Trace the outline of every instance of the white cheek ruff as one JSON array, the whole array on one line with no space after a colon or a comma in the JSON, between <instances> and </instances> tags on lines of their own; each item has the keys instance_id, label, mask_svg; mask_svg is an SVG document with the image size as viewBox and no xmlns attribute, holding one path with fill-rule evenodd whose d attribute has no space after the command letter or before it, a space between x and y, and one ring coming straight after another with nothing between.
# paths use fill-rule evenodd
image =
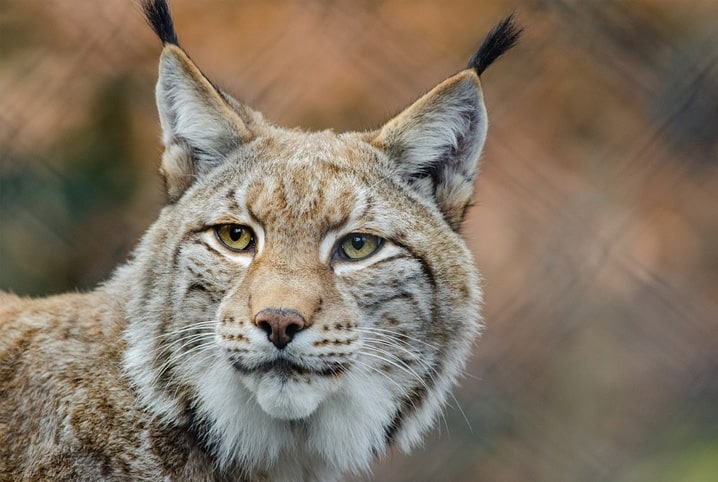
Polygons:
<instances>
[{"instance_id":1,"label":"white cheek ruff","mask_svg":"<svg viewBox=\"0 0 718 482\"><path fill-rule=\"evenodd\" d=\"M218 357L214 362L195 372L193 384L198 397L196 412L199 417L210 422L208 440L217 450L218 464L223 467L239 462L250 470L267 470L270 480L285 480L279 473L292 474L287 480L297 480L297 473L321 473L319 480L331 480L340 472L365 470L376 455L384 452L384 426L390 422L394 409L392 401L395 397L388 381L360 371L340 380L310 377L309 382L285 380L272 375L243 376ZM294 430L298 421L305 430ZM293 468L287 472L287 464Z\"/></svg>"},{"instance_id":2,"label":"white cheek ruff","mask_svg":"<svg viewBox=\"0 0 718 482\"><path fill-rule=\"evenodd\" d=\"M254 394L263 411L273 418L284 420L293 420L306 419L316 411L318 407L328 396L339 388L339 384L334 380L323 377L312 376L293 378L287 378L273 374L264 374L254 385Z\"/></svg>"},{"instance_id":3,"label":"white cheek ruff","mask_svg":"<svg viewBox=\"0 0 718 482\"><path fill-rule=\"evenodd\" d=\"M245 388L235 370L223 360L218 360L213 365L195 377L194 384L198 398L197 413L201 418L210 421L209 438L217 449L218 462L223 467L237 462L252 468L266 467L279 457L280 453L287 449L293 438L287 425L270 417L260 409L250 391Z\"/></svg>"}]
</instances>

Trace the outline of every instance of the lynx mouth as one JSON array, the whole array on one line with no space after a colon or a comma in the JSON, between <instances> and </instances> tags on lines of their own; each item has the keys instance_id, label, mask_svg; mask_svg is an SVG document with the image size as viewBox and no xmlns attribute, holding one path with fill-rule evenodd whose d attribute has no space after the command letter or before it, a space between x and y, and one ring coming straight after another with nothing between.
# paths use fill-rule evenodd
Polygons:
<instances>
[{"instance_id":1,"label":"lynx mouth","mask_svg":"<svg viewBox=\"0 0 718 482\"><path fill-rule=\"evenodd\" d=\"M341 375L350 368L345 363L327 363L323 360L319 362L319 367L312 367L283 356L259 363L249 364L238 358L231 359L233 368L241 375L241 382L254 396L258 404L264 412L273 418L281 420L297 420L309 418L325 400L347 381Z\"/></svg>"},{"instance_id":2,"label":"lynx mouth","mask_svg":"<svg viewBox=\"0 0 718 482\"><path fill-rule=\"evenodd\" d=\"M253 375L272 374L277 375L283 378L288 378L294 375L302 376L311 375L317 375L323 377L334 377L343 374L348 368L347 364L337 362L328 364L324 364L319 368L305 366L283 357L268 361L250 365L236 359L232 359L232 366L241 373L247 375Z\"/></svg>"}]
</instances>

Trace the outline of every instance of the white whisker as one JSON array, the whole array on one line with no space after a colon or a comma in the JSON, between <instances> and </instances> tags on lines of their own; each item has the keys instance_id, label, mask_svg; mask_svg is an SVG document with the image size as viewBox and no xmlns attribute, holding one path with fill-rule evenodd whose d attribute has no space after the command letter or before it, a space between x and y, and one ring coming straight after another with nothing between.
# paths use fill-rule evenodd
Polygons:
<instances>
[{"instance_id":1,"label":"white whisker","mask_svg":"<svg viewBox=\"0 0 718 482\"><path fill-rule=\"evenodd\" d=\"M378 343L388 347L395 348L416 357L411 360L416 362L427 371L427 374L434 384L436 381L435 376L440 376L435 367L430 366L428 363L419 356L417 356L417 352L413 351L394 343L395 341L401 343L401 340L389 339L380 339L365 337L364 340L369 345L372 343ZM451 391L448 394L454 402L455 405L447 401L446 403L449 407L457 409L461 414L470 430L472 430L470 422L461 405L455 395ZM443 413L441 415L444 420L448 432L448 424ZM404 361L397 357L395 358L405 363ZM405 343L404 343L406 346L411 346ZM381 330L384 331L391 331L389 330ZM381 353L388 354L386 352Z\"/></svg>"},{"instance_id":2,"label":"white whisker","mask_svg":"<svg viewBox=\"0 0 718 482\"><path fill-rule=\"evenodd\" d=\"M189 332L200 331L206 328L211 328L213 331L216 325L214 321L203 321L205 322L193 323L191 325L180 327L180 328L162 333L154 337L154 339L160 339L173 337L184 333Z\"/></svg>"},{"instance_id":3,"label":"white whisker","mask_svg":"<svg viewBox=\"0 0 718 482\"><path fill-rule=\"evenodd\" d=\"M198 351L205 350L213 345L210 343L202 343L202 341L210 341L214 338L214 333L199 333L181 340L181 344L177 345L173 343L163 346L157 346L155 349L155 358L157 358L161 352L168 352L168 356L157 369L152 380L153 384L157 382L165 373L171 367L177 365L180 360L189 356ZM199 342L199 344L190 348L189 350L185 350L185 348Z\"/></svg>"},{"instance_id":4,"label":"white whisker","mask_svg":"<svg viewBox=\"0 0 718 482\"><path fill-rule=\"evenodd\" d=\"M353 329L360 333L367 333L379 335L391 335L393 340L400 342L411 348L414 348L408 341L424 346L435 349L434 345L424 340L394 330L365 326L360 326Z\"/></svg>"}]
</instances>

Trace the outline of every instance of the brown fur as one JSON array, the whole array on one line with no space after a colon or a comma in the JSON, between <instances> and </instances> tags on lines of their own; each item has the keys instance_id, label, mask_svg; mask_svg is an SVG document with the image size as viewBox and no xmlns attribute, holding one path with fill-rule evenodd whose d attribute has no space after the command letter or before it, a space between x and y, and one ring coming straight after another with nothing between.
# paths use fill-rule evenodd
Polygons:
<instances>
[{"instance_id":1,"label":"brown fur","mask_svg":"<svg viewBox=\"0 0 718 482\"><path fill-rule=\"evenodd\" d=\"M458 230L468 203L487 126L481 86L475 70L466 70L448 79L377 131L364 133L305 132L277 128L246 106L216 89L178 46L169 43L161 56L157 95L165 149L161 167L170 201L144 236L129 261L95 291L31 300L0 292L0 480L334 480L344 472L361 470L393 445L409 451L432 426L462 368L481 325L479 276ZM285 347L275 343L260 320L260 313L291 313L296 333ZM342 254L343 239L356 233L379 238L377 250L355 261ZM227 248L216 230L227 223L253 230L253 242L243 252ZM169 18L153 18L167 38L176 39Z\"/></svg>"}]
</instances>

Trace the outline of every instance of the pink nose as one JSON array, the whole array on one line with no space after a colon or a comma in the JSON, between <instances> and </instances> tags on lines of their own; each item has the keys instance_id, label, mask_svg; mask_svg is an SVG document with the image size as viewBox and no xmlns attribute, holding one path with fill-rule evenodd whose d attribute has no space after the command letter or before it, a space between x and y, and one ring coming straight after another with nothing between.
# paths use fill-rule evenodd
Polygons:
<instances>
[{"instance_id":1,"label":"pink nose","mask_svg":"<svg viewBox=\"0 0 718 482\"><path fill-rule=\"evenodd\" d=\"M255 315L254 324L267 333L268 339L279 349L285 348L292 340L296 333L304 329L306 325L305 321L301 314L297 311L292 309L272 308L264 308Z\"/></svg>"}]
</instances>

